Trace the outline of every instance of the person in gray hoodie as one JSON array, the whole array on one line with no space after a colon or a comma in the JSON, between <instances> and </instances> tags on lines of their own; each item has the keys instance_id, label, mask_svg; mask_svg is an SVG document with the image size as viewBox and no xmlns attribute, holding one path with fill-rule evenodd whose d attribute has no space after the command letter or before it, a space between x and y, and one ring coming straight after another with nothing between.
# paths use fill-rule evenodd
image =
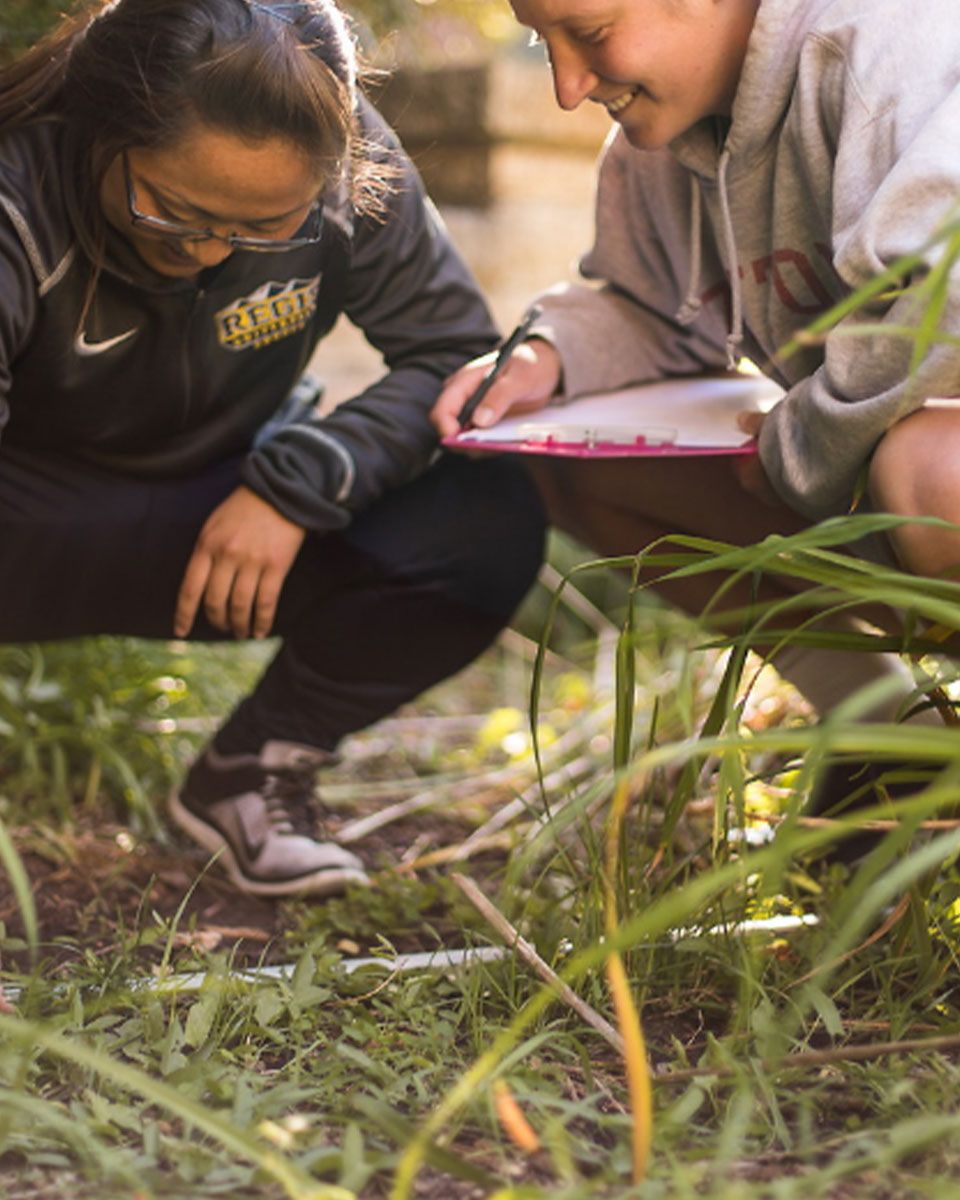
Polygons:
<instances>
[{"instance_id":1,"label":"person in gray hoodie","mask_svg":"<svg viewBox=\"0 0 960 1200\"><path fill-rule=\"evenodd\" d=\"M822 313L908 253L924 251L910 283L923 278L943 252L929 240L956 211L960 193L960 25L953 0L931 0L906 14L898 0L512 0L516 15L547 48L559 106L570 110L586 100L604 105L615 125L599 167L595 243L580 265L586 283L561 285L540 298L543 313L473 417L480 426L566 398L657 379L733 368L744 355L785 388L785 398L749 431L758 434L759 454L749 460L670 459L608 462L537 461L536 471L553 520L604 554L631 552L665 534L681 532L747 543L849 510L865 468L874 506L900 514L960 518L960 411L931 401L960 395L960 348L946 339L935 342L917 369L911 367L913 342L901 332L919 321L919 303L908 286L874 300L867 312L841 322L826 339L784 359L777 352ZM871 715L887 720L913 688L913 679L894 656L788 651L775 662L822 712L874 677L899 676L898 694ZM960 566L960 538L954 530L905 525L891 536L900 564L917 573L945 572ZM433 413L443 436L456 432L456 416L490 363L487 356L452 376ZM671 586L670 597L695 613L711 598L713 583L703 577ZM955 270L938 321L947 335L960 335L960 281ZM871 323L869 338L846 335L853 319Z\"/></svg>"}]
</instances>

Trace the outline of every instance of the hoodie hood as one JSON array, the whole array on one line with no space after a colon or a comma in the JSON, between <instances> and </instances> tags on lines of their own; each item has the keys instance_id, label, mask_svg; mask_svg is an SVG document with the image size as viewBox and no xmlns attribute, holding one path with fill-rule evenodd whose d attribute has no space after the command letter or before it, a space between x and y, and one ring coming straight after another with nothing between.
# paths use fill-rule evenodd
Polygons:
<instances>
[{"instance_id":1,"label":"hoodie hood","mask_svg":"<svg viewBox=\"0 0 960 1200\"><path fill-rule=\"evenodd\" d=\"M673 141L668 149L691 174L690 274L683 302L674 317L683 326L691 325L700 314L702 218L701 181L716 182L719 205L720 225L731 291L729 328L725 341L726 365L731 371L737 367L744 340L744 323L740 260L732 212L730 189L737 177L775 146L796 88L801 45L812 27L834 0L762 0L751 33L730 119L717 117L705 119Z\"/></svg>"},{"instance_id":2,"label":"hoodie hood","mask_svg":"<svg viewBox=\"0 0 960 1200\"><path fill-rule=\"evenodd\" d=\"M730 118L711 117L702 121L676 138L668 148L682 166L705 179L717 179L721 152L729 150L733 173L767 151L776 141L795 93L802 45L827 10L837 6L837 0L761 0L750 38Z\"/></svg>"}]
</instances>

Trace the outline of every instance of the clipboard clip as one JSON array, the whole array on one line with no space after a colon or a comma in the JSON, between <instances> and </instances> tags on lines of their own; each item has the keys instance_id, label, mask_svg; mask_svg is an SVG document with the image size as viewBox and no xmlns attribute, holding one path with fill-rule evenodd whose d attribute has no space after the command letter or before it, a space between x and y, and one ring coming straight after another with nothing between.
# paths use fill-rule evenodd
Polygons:
<instances>
[{"instance_id":1,"label":"clipboard clip","mask_svg":"<svg viewBox=\"0 0 960 1200\"><path fill-rule=\"evenodd\" d=\"M641 430L628 426L575 426L537 422L521 424L517 432L520 439L526 443L548 446L552 444L576 445L588 450L603 446L653 447L677 444L678 429L667 427L647 427Z\"/></svg>"}]
</instances>

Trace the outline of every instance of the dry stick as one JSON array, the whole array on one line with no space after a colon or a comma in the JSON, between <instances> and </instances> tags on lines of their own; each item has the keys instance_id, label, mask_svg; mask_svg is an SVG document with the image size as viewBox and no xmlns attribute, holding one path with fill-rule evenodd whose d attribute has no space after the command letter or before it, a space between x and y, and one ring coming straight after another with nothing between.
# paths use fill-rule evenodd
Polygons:
<instances>
[{"instance_id":1,"label":"dry stick","mask_svg":"<svg viewBox=\"0 0 960 1200\"><path fill-rule=\"evenodd\" d=\"M523 838L525 844L529 845L546 829L556 824L567 809L578 801L579 797L574 794L565 799L555 802L551 810L543 812L532 821ZM587 822L591 821L599 810L609 804L609 791L605 790L585 807L582 814L582 819ZM551 781L548 779L544 781L546 785L551 785ZM595 779L599 777L595 772ZM574 762L571 767L577 766Z\"/></svg>"},{"instance_id":2,"label":"dry stick","mask_svg":"<svg viewBox=\"0 0 960 1200\"><path fill-rule=\"evenodd\" d=\"M862 1044L830 1050L802 1052L785 1056L779 1060L761 1060L758 1067L766 1073L777 1073L787 1069L819 1066L867 1060L892 1054L960 1049L960 1035L948 1035L942 1037ZM654 1082L670 1084L688 1082L701 1077L729 1077L737 1073L735 1067L724 1065L691 1068L654 1074Z\"/></svg>"},{"instance_id":3,"label":"dry stick","mask_svg":"<svg viewBox=\"0 0 960 1200\"><path fill-rule=\"evenodd\" d=\"M594 605L578 588L568 583L561 596L561 602L592 628L596 636L596 645L594 659L593 686L596 694L612 693L614 689L614 672L615 646L619 633L617 625L601 610ZM562 582L563 577L551 564L545 563L540 571L539 580L543 586L552 592L556 592Z\"/></svg>"},{"instance_id":4,"label":"dry stick","mask_svg":"<svg viewBox=\"0 0 960 1200\"><path fill-rule=\"evenodd\" d=\"M501 632L498 641L503 648L529 662L535 661L540 653L540 648L538 643L522 635L515 630L509 628ZM570 671L576 667L571 661L546 648L543 655L544 663L558 669Z\"/></svg>"},{"instance_id":5,"label":"dry stick","mask_svg":"<svg viewBox=\"0 0 960 1200\"><path fill-rule=\"evenodd\" d=\"M399 872L411 872L451 862L464 862L476 855L492 849L509 849L515 844L516 835L502 828L512 822L519 813L528 811L539 797L540 785L536 783L495 813L484 825L473 832L461 843L426 852L415 859L400 865ZM591 758L578 758L544 779L544 786L549 790L565 784L571 787L587 778L596 765ZM555 822L568 806L577 800L574 796L557 804L548 812L543 812L526 827L517 830L525 845L529 845L548 827ZM586 812L588 820L594 809L609 802L609 796L603 795ZM471 797L475 802L480 797Z\"/></svg>"},{"instance_id":6,"label":"dry stick","mask_svg":"<svg viewBox=\"0 0 960 1200\"><path fill-rule=\"evenodd\" d=\"M543 755L544 765L560 757L561 767L544 777L542 788L538 779L529 785L520 795L498 810L481 826L476 829L463 844L465 858L473 851L474 844L502 829L516 818L528 813L543 791L548 791L562 784L572 786L588 776L597 766L596 759L585 755L571 760L567 753L590 739L599 727L609 719L610 707L605 706L590 717L586 723L587 727L569 731L547 748Z\"/></svg>"},{"instance_id":7,"label":"dry stick","mask_svg":"<svg viewBox=\"0 0 960 1200\"><path fill-rule=\"evenodd\" d=\"M622 1056L624 1049L624 1042L618 1031L562 981L531 945L522 938L518 931L486 897L472 880L458 873L452 873L451 878L466 897L500 935L508 946L542 978L552 986L560 998L594 1029Z\"/></svg>"},{"instance_id":8,"label":"dry stick","mask_svg":"<svg viewBox=\"0 0 960 1200\"><path fill-rule=\"evenodd\" d=\"M343 826L336 837L342 843L357 841L385 825L427 808L455 802L460 799L476 800L478 781L476 777L460 777L446 786L434 785L427 789L365 817L356 819ZM491 793L498 787L506 788L518 782L517 776L528 775L533 767L529 764L511 764L506 767L485 773L480 780L484 787L484 794Z\"/></svg>"},{"instance_id":9,"label":"dry stick","mask_svg":"<svg viewBox=\"0 0 960 1200\"><path fill-rule=\"evenodd\" d=\"M501 772L492 772L483 777L484 790L481 794L468 788L476 789L477 783L475 779L461 780L447 788L434 787L384 808L366 817L356 819L344 825L337 834L337 841L346 844L362 839L383 826L428 808L455 803L461 798L476 801L482 796L492 795L497 787L507 788L515 768Z\"/></svg>"},{"instance_id":10,"label":"dry stick","mask_svg":"<svg viewBox=\"0 0 960 1200\"><path fill-rule=\"evenodd\" d=\"M875 819L855 820L851 818L842 819L807 816L800 816L794 819L798 826L806 828L823 828L834 827L879 832L892 831L902 827L903 822L893 819ZM960 819L945 819L928 819L917 823L915 828L919 830L948 831L960 828ZM761 822L772 825L781 824L789 818L783 814L771 814L760 817Z\"/></svg>"},{"instance_id":11,"label":"dry stick","mask_svg":"<svg viewBox=\"0 0 960 1200\"><path fill-rule=\"evenodd\" d=\"M488 718L486 713L466 714L410 716L384 718L373 727L378 735L399 734L439 728L446 731L465 730L478 726ZM204 733L217 729L223 722L224 716L166 718L138 721L135 726L139 731L155 733L166 732ZM356 735L350 735L349 740Z\"/></svg>"},{"instance_id":12,"label":"dry stick","mask_svg":"<svg viewBox=\"0 0 960 1200\"><path fill-rule=\"evenodd\" d=\"M518 783L521 776L529 776L536 767L531 759L518 764L512 763L502 768L484 773L480 778L468 776L441 788L435 785L408 798L363 818L348 823L338 831L337 840L344 844L356 841L387 824L424 809L465 799L474 800L479 781L488 790L495 785L509 786ZM609 706L600 711L600 716L586 723L587 729L570 730L544 750L543 760L551 763L558 759L563 760L572 748L589 739L596 730L593 726L609 716ZM515 802L498 811L493 827L489 822L470 836L482 837L500 828L515 815L527 810L529 803ZM567 767L558 772L559 777L571 768ZM538 786L530 790L537 792Z\"/></svg>"},{"instance_id":13,"label":"dry stick","mask_svg":"<svg viewBox=\"0 0 960 1200\"><path fill-rule=\"evenodd\" d=\"M413 874L424 869L453 862L463 862L467 857L493 850L510 850L514 844L515 838L511 832L500 832L492 835L478 842L471 842L469 853L465 853L462 844L448 846L425 852L407 862L400 863L395 869L398 874Z\"/></svg>"},{"instance_id":14,"label":"dry stick","mask_svg":"<svg viewBox=\"0 0 960 1200\"><path fill-rule=\"evenodd\" d=\"M460 848L464 859L474 852L476 845L482 843L521 815L528 813L541 794L541 785L537 780L516 798L501 808L463 842ZM545 777L542 788L549 791L561 785L573 786L588 776L596 766L595 760L582 756L566 764L558 770Z\"/></svg>"},{"instance_id":15,"label":"dry stick","mask_svg":"<svg viewBox=\"0 0 960 1200\"><path fill-rule=\"evenodd\" d=\"M830 962L821 964L791 983L788 987L791 989L807 981L828 969L832 969L855 957L870 946L884 937L904 916L908 911L910 899L909 894L903 896L894 909L871 935L857 946Z\"/></svg>"}]
</instances>

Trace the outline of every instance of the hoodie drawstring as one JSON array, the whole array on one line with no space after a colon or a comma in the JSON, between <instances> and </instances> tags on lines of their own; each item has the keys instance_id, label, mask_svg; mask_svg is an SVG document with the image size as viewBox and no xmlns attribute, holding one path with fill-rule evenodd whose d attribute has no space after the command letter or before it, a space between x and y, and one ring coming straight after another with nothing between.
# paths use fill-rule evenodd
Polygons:
<instances>
[{"instance_id":1,"label":"hoodie drawstring","mask_svg":"<svg viewBox=\"0 0 960 1200\"><path fill-rule=\"evenodd\" d=\"M702 198L697 176L691 173L690 272L686 297L675 318L681 325L688 326L695 321L702 307L702 302L700 298L702 262Z\"/></svg>"},{"instance_id":2,"label":"hoodie drawstring","mask_svg":"<svg viewBox=\"0 0 960 1200\"><path fill-rule=\"evenodd\" d=\"M740 276L738 254L730 206L726 175L730 159L729 151L725 148L720 157L718 175L719 196L727 263L730 281L732 308L731 326L726 342L728 370L736 369L744 334L742 286Z\"/></svg>"},{"instance_id":3,"label":"hoodie drawstring","mask_svg":"<svg viewBox=\"0 0 960 1200\"><path fill-rule=\"evenodd\" d=\"M740 350L744 337L743 299L737 247L731 212L727 183L727 171L731 154L725 148L720 156L718 170L718 187L724 246L730 285L732 310L730 330L725 341L728 369L735 369L740 357ZM691 173L691 211L690 274L686 298L674 318L684 327L694 322L702 306L700 295L702 264L702 199L698 177Z\"/></svg>"}]
</instances>

